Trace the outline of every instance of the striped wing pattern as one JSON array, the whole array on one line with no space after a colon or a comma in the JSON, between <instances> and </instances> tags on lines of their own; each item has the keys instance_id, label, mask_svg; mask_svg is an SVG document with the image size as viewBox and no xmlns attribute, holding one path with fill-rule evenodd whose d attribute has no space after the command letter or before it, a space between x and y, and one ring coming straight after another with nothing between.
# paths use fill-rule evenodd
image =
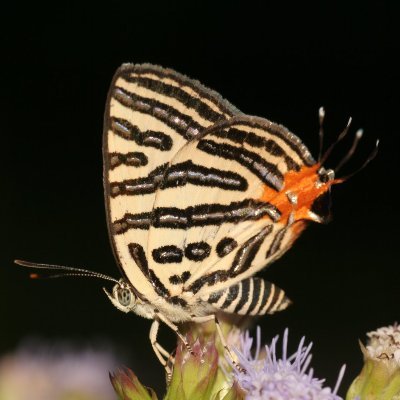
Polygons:
<instances>
[{"instance_id":1,"label":"striped wing pattern","mask_svg":"<svg viewBox=\"0 0 400 400\"><path fill-rule=\"evenodd\" d=\"M198 136L202 131L216 122L228 119L240 112L216 93L204 87L199 83L171 70L145 64L141 65L132 65L127 64L119 68L114 77L109 91L105 115L103 142L105 199L110 237L116 258L123 274L133 285L137 293L151 302L158 298L159 292L149 278L149 272L157 280L155 270L147 267L147 256L144 251L147 247L149 232L148 220L153 208L156 193L164 178L165 171L174 155L190 140ZM179 183L179 175L184 170L184 166L177 166L174 174L169 174L167 185L173 187Z\"/></svg>"},{"instance_id":2,"label":"striped wing pattern","mask_svg":"<svg viewBox=\"0 0 400 400\"><path fill-rule=\"evenodd\" d=\"M106 111L104 140L105 190L109 229L116 257L123 273L143 300L162 307L162 303L188 310L193 315L206 304L209 308L250 315L270 313L286 306L288 301L281 290L274 285L251 276L281 255L296 237L301 228L294 229L281 219L281 212L274 204L274 199L284 188L285 174L316 163L307 149L297 137L285 128L264 119L244 115L214 92L173 71L149 65L124 65L117 71L110 89Z\"/></svg>"}]
</instances>

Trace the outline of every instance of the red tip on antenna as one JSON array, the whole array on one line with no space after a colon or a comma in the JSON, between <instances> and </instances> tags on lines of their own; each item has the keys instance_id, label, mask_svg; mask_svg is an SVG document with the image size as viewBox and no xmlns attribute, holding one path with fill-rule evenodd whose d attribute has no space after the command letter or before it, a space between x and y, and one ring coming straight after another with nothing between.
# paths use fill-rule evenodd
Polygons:
<instances>
[{"instance_id":1,"label":"red tip on antenna","mask_svg":"<svg viewBox=\"0 0 400 400\"><path fill-rule=\"evenodd\" d=\"M28 276L32 279L38 279L39 277L40 276L36 273L32 273Z\"/></svg>"}]
</instances>

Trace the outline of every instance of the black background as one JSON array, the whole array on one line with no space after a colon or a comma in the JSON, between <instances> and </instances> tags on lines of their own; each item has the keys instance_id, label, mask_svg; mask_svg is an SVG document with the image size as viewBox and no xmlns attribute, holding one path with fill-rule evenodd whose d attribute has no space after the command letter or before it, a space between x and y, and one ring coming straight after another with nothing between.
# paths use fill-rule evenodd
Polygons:
<instances>
[{"instance_id":1,"label":"black background","mask_svg":"<svg viewBox=\"0 0 400 400\"><path fill-rule=\"evenodd\" d=\"M362 365L357 339L365 339L365 332L399 320L399 288L400 270L397 251L399 218L398 201L398 71L395 64L399 50L398 7L386 2L335 5L326 3L311 7L275 2L231 2L218 3L136 2L114 2L107 9L98 4L94 7L25 8L21 5L3 13L1 65L2 122L1 133L1 172L0 355L10 351L24 338L34 336L53 340L62 338L89 343L98 338L106 338L125 353L122 362L132 367L147 385L162 387L163 375L147 339L150 322L115 310L101 291L102 282L76 279L33 281L27 279L27 271L12 264L13 258L86 267L118 277L118 271L109 246L103 202L101 138L105 97L114 71L123 62L148 62L174 68L216 90L244 112L284 124L302 138L316 157L318 146L318 109L322 104L326 110L326 142L331 144L351 114L354 123L351 132L363 126L365 136L356 155L343 173L354 171L372 151L377 137L381 139L380 153L374 162L347 183L333 188L333 221L327 226L312 225L285 256L261 274L286 290L294 303L290 310L279 315L259 319L266 342L289 326L293 348L303 334L314 342L313 363L317 377L326 377L328 385L333 385L342 362L348 365L342 393ZM351 143L350 137L326 165L332 167ZM160 340L172 347L174 337L165 327Z\"/></svg>"}]
</instances>

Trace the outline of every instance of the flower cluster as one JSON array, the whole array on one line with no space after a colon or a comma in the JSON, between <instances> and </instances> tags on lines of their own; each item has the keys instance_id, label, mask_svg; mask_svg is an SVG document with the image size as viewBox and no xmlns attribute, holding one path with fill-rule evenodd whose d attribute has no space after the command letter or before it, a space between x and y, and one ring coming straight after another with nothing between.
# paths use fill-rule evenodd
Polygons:
<instances>
[{"instance_id":1,"label":"flower cluster","mask_svg":"<svg viewBox=\"0 0 400 400\"><path fill-rule=\"evenodd\" d=\"M191 346L191 351L179 340L175 355L169 359L174 371L168 382L164 400L341 400L337 393L344 371L343 366L333 390L325 385L323 379L318 379L310 366L312 342L307 345L303 336L293 354L288 353L288 329L284 332L282 340L276 335L268 346L261 346L261 332L258 327L255 338L226 324L222 327L235 361L230 358L218 339L213 323L189 326L186 337ZM77 352L58 348L50 350L36 345L0 359L0 400L40 399L111 400L115 396L105 378L105 371L115 368L115 359L110 352ZM400 326L395 324L368 333L368 344L361 346L364 357L364 366L359 376L355 379L347 393L346 400L400 400ZM153 390L142 385L136 375L130 369L121 369L110 375L112 385L120 400L157 400L157 395Z\"/></svg>"},{"instance_id":2,"label":"flower cluster","mask_svg":"<svg viewBox=\"0 0 400 400\"><path fill-rule=\"evenodd\" d=\"M284 333L282 349L283 354L279 355L277 350L278 336L274 338L270 346L261 347L260 332L258 328L255 348L248 332L242 333L238 336L237 332L227 337L236 343L230 343L235 349L241 369L231 362L225 363L226 356L220 346L215 344L214 336L203 336L193 339L189 333L187 337L193 348L193 353L188 352L184 345L180 343L177 348L172 379L167 389L165 400L240 400L244 399L255 400L340 400L337 390L344 372L343 367L334 390L323 386L324 381L313 377L313 370L309 368L311 357L311 344L305 346L303 337L296 352L291 355L287 355L288 329ZM131 371L112 374L112 382L121 400L156 400L155 394L142 386Z\"/></svg>"}]
</instances>

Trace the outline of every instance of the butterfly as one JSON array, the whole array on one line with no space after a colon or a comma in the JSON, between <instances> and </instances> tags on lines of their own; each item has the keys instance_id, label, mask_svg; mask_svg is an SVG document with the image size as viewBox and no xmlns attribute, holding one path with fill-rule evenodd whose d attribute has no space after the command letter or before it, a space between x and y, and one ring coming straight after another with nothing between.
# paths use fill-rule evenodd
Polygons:
<instances>
[{"instance_id":1,"label":"butterfly","mask_svg":"<svg viewBox=\"0 0 400 400\"><path fill-rule=\"evenodd\" d=\"M335 178L335 173L354 153L362 131L356 133L352 147L335 170L325 169L323 165L333 148L348 132L350 121L333 145L322 155L324 109L320 108L320 155L317 162L298 137L283 126L265 119L244 114L214 91L207 88L198 82L172 70L149 64L124 64L115 73L107 97L103 134L104 190L109 237L122 278L118 280L102 274L78 268L33 263L17 260L18 264L28 267L43 268L63 271L62 275L94 276L115 282L111 293L104 289L107 296L117 309L153 320L149 335L155 354L169 372L168 360L169 354L156 340L160 321L173 329L189 348L177 325L186 321L200 322L215 320L224 346L230 354L215 316L219 312L253 316L273 313L284 309L291 303L282 289L254 275L287 251L309 222L326 222L330 215L330 187L345 180ZM364 165L377 155L375 150Z\"/></svg>"}]
</instances>

